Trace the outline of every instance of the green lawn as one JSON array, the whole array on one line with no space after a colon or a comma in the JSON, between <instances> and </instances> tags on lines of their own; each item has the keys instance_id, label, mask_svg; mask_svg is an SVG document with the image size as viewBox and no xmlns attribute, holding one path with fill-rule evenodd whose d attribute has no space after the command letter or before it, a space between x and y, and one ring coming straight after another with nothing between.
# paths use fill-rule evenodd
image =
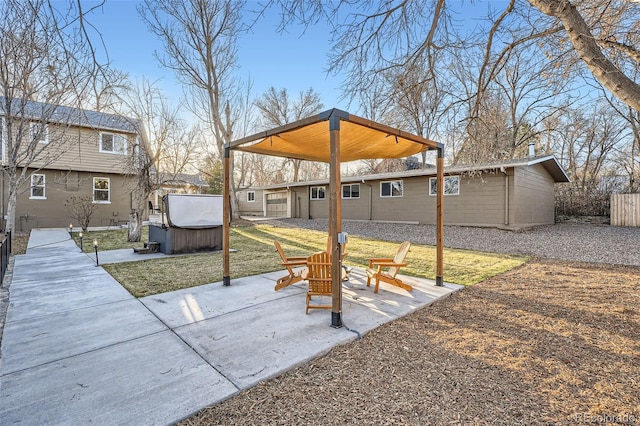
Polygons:
<instances>
[{"instance_id":1,"label":"green lawn","mask_svg":"<svg viewBox=\"0 0 640 426\"><path fill-rule=\"evenodd\" d=\"M83 234L83 252L94 252L93 240L96 239L98 243L99 250L101 251L127 248L142 247L144 242L148 241L148 226L143 226L141 242L127 242L128 234L128 229L119 228L115 229L99 231L89 231ZM80 239L79 232L73 232L73 238L78 246L80 248Z\"/></svg>"},{"instance_id":2,"label":"green lawn","mask_svg":"<svg viewBox=\"0 0 640 426\"><path fill-rule=\"evenodd\" d=\"M143 261L103 265L108 272L136 297L141 297L214 282L222 281L222 252L178 256L162 259L151 259ZM283 269L272 241L277 240L281 243L286 254L290 256L304 256L326 248L326 233L306 229L278 227L269 225L233 227L230 234L230 247L236 251L230 254L231 277L236 278ZM464 250L444 249L444 281L467 285L471 285L518 266L527 261L525 257L484 253ZM354 266L366 267L369 257L392 257L399 244L372 239L350 236L345 263ZM431 279L435 279L435 247L413 244L406 260L409 266L401 270L404 274ZM98 237L100 250L139 246L143 243L126 243L126 230L91 232L91 238Z\"/></svg>"}]
</instances>

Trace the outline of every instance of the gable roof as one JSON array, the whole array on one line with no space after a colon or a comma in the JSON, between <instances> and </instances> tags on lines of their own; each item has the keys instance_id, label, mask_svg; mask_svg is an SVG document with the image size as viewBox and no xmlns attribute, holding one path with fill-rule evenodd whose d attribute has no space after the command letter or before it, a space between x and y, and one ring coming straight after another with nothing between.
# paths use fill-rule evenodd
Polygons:
<instances>
[{"instance_id":1,"label":"gable roof","mask_svg":"<svg viewBox=\"0 0 640 426\"><path fill-rule=\"evenodd\" d=\"M137 133L137 122L135 119L119 115L87 110L66 106L21 99L11 99L10 114L14 116L38 121L42 120L48 123L54 123L66 125L71 125L95 129L110 130L128 133ZM0 97L0 115L4 116L8 115L6 111L7 107L7 98Z\"/></svg>"},{"instance_id":2,"label":"gable roof","mask_svg":"<svg viewBox=\"0 0 640 426\"><path fill-rule=\"evenodd\" d=\"M491 163L476 165L467 165L446 167L444 171L445 175L450 175L494 169L522 167L541 164L553 178L556 183L570 182L570 179L553 154L522 159L510 160L498 163ZM437 171L435 167L428 167L430 168L387 173L383 173L343 177L342 176L341 183L351 183L376 180L397 179L410 177L429 176L436 176ZM313 181L282 183L258 187L258 189L278 189L286 187L297 187L319 185L326 185L330 181L327 179Z\"/></svg>"}]
</instances>

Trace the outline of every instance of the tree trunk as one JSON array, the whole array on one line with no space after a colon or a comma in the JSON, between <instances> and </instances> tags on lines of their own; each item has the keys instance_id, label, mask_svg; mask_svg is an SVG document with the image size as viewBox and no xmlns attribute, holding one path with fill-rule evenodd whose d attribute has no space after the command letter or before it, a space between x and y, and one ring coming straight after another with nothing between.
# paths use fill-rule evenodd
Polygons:
<instances>
[{"instance_id":1,"label":"tree trunk","mask_svg":"<svg viewBox=\"0 0 640 426\"><path fill-rule=\"evenodd\" d=\"M15 216L16 212L17 198L17 188L14 181L13 183L10 179L9 188L6 217L7 215L6 226L5 231L9 231L13 233L15 230L15 222L16 218Z\"/></svg>"},{"instance_id":2,"label":"tree trunk","mask_svg":"<svg viewBox=\"0 0 640 426\"><path fill-rule=\"evenodd\" d=\"M604 55L590 29L576 8L569 0L529 0L530 4L549 16L555 17L562 23L573 46L579 56L584 62L589 70L600 83L623 102L637 111L640 111L640 86L627 76L610 60Z\"/></svg>"},{"instance_id":3,"label":"tree trunk","mask_svg":"<svg viewBox=\"0 0 640 426\"><path fill-rule=\"evenodd\" d=\"M128 239L129 242L140 242L141 240L142 226L142 222L140 216L138 212L132 212L129 216Z\"/></svg>"}]
</instances>

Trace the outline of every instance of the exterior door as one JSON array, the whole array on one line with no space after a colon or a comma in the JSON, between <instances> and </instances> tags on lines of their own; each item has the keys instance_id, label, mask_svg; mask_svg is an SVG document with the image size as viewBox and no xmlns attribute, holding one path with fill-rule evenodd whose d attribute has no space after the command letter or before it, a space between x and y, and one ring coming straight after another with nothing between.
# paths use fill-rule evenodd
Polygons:
<instances>
[{"instance_id":1,"label":"exterior door","mask_svg":"<svg viewBox=\"0 0 640 426\"><path fill-rule=\"evenodd\" d=\"M286 191L273 193L265 194L266 202L266 209L267 217L287 217L287 202L288 200Z\"/></svg>"}]
</instances>

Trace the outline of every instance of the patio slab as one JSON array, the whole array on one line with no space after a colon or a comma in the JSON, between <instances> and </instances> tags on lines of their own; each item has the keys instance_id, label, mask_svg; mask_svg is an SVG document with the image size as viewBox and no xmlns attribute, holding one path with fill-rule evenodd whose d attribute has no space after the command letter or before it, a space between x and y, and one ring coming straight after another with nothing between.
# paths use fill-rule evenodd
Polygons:
<instances>
[{"instance_id":1,"label":"patio slab","mask_svg":"<svg viewBox=\"0 0 640 426\"><path fill-rule=\"evenodd\" d=\"M86 308L69 310L49 315L9 322L5 325L3 337L13 343L3 348L3 361L0 365L0 374L3 375L55 361L159 332L168 329L157 318L135 300L131 299Z\"/></svg>"},{"instance_id":2,"label":"patio slab","mask_svg":"<svg viewBox=\"0 0 640 426\"><path fill-rule=\"evenodd\" d=\"M170 327L174 328L223 315L232 312L247 309L288 296L293 293L303 294L307 291L299 287L287 292L277 292L273 290L276 281L264 275L234 279L230 287L223 287L221 282L141 298L140 301L166 324ZM276 276L281 276L283 272L279 272Z\"/></svg>"},{"instance_id":3,"label":"patio slab","mask_svg":"<svg viewBox=\"0 0 640 426\"><path fill-rule=\"evenodd\" d=\"M330 328L331 314L328 310L314 310L305 315L306 284L302 283L277 291L273 290L276 280L285 272L279 271L233 280L229 288L217 283L136 299L88 256L80 252L64 230L32 230L28 254L16 258L10 290L9 306L0 351L0 424L172 424L256 384L324 354L333 347L356 339L358 334L346 328ZM343 287L342 321L351 329L363 333L449 294L460 286L436 288L431 281L407 278L414 287L413 293L383 284L378 294L366 286L364 271L356 269ZM130 253L126 256L143 260L147 257Z\"/></svg>"},{"instance_id":4,"label":"patio slab","mask_svg":"<svg viewBox=\"0 0 640 426\"><path fill-rule=\"evenodd\" d=\"M122 424L149 425L172 424L208 405L236 394L238 389L206 363L172 332L166 331L51 363L2 376L0 391L0 417L2 424L60 424L67 425L92 424Z\"/></svg>"}]
</instances>

